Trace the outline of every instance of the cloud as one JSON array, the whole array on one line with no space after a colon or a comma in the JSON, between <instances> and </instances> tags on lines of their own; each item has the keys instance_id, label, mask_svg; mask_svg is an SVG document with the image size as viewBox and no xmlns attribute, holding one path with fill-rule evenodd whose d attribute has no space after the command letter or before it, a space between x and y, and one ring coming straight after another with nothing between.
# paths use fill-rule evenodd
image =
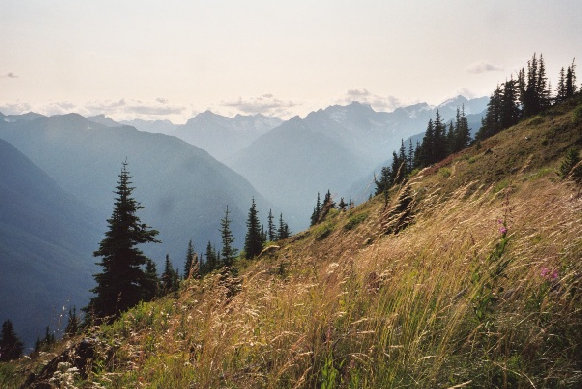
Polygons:
<instances>
[{"instance_id":1,"label":"cloud","mask_svg":"<svg viewBox=\"0 0 582 389\"><path fill-rule=\"evenodd\" d=\"M383 111L391 111L403 105L402 102L397 98L393 96L382 96L371 92L365 88L356 88L354 89L349 89L344 97L338 100L337 103L342 104L348 104L354 101L358 101L358 102L371 105L375 109Z\"/></svg>"},{"instance_id":2,"label":"cloud","mask_svg":"<svg viewBox=\"0 0 582 389\"><path fill-rule=\"evenodd\" d=\"M157 98L156 99L157 102L162 104L166 104L168 103L168 99L159 97Z\"/></svg>"},{"instance_id":3,"label":"cloud","mask_svg":"<svg viewBox=\"0 0 582 389\"><path fill-rule=\"evenodd\" d=\"M224 101L220 104L225 107L234 108L243 113L252 115L259 114L270 116L277 116L281 117L290 115L289 109L298 105L297 103L290 101L284 101L274 97L275 96L269 92L258 97L255 97L244 99L240 97L236 100L232 101Z\"/></svg>"},{"instance_id":4,"label":"cloud","mask_svg":"<svg viewBox=\"0 0 582 389\"><path fill-rule=\"evenodd\" d=\"M1 112L6 115L18 115L29 112L32 110L31 104L18 102L16 103L5 103L1 105L0 106L0 112Z\"/></svg>"},{"instance_id":5,"label":"cloud","mask_svg":"<svg viewBox=\"0 0 582 389\"><path fill-rule=\"evenodd\" d=\"M13 79L18 78L18 75L14 74L16 73L10 72L1 77L6 78L11 78Z\"/></svg>"},{"instance_id":6,"label":"cloud","mask_svg":"<svg viewBox=\"0 0 582 389\"><path fill-rule=\"evenodd\" d=\"M481 61L482 62L477 62L469 65L466 69L467 72L475 74L479 74L492 71L503 71L504 69L500 66L499 66Z\"/></svg>"},{"instance_id":7,"label":"cloud","mask_svg":"<svg viewBox=\"0 0 582 389\"><path fill-rule=\"evenodd\" d=\"M157 116L174 115L180 114L184 111L184 107L172 106L167 106L145 105L135 105L131 106L128 106L123 110L127 113L133 113L141 115Z\"/></svg>"}]
</instances>

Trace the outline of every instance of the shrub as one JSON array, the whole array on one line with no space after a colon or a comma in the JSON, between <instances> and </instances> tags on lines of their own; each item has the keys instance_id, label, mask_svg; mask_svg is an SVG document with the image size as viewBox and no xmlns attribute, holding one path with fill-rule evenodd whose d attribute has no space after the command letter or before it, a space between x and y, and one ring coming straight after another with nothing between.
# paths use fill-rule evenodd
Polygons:
<instances>
[{"instance_id":1,"label":"shrub","mask_svg":"<svg viewBox=\"0 0 582 389\"><path fill-rule=\"evenodd\" d=\"M352 215L349 219L347 223L344 227L345 230L351 230L366 219L368 217L368 213L367 212L363 212L358 214Z\"/></svg>"},{"instance_id":2,"label":"shrub","mask_svg":"<svg viewBox=\"0 0 582 389\"><path fill-rule=\"evenodd\" d=\"M573 115L573 122L576 123L581 122L582 120L582 103L575 108Z\"/></svg>"},{"instance_id":3,"label":"shrub","mask_svg":"<svg viewBox=\"0 0 582 389\"><path fill-rule=\"evenodd\" d=\"M326 238L326 237L330 235L334 228L332 224L328 223L322 223L315 229L314 234L316 240L321 240Z\"/></svg>"},{"instance_id":4,"label":"shrub","mask_svg":"<svg viewBox=\"0 0 582 389\"><path fill-rule=\"evenodd\" d=\"M451 176L451 172L450 168L440 168L438 172L439 176L443 177L444 178L449 178Z\"/></svg>"},{"instance_id":5,"label":"shrub","mask_svg":"<svg viewBox=\"0 0 582 389\"><path fill-rule=\"evenodd\" d=\"M560 177L565 178L571 175L573 179L577 182L582 182L582 165L578 165L580 161L579 153L577 149L573 148L568 149L564 158L560 166L558 173Z\"/></svg>"}]
</instances>

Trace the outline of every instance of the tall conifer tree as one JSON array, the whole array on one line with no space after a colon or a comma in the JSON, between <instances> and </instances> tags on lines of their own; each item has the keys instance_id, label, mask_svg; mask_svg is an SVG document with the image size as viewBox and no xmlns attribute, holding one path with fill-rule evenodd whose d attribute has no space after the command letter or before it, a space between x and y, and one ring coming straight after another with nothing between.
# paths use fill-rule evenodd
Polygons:
<instances>
[{"instance_id":1,"label":"tall conifer tree","mask_svg":"<svg viewBox=\"0 0 582 389\"><path fill-rule=\"evenodd\" d=\"M260 254L262 250L262 234L259 220L255 202L253 197L251 208L250 206L247 222L247 232L245 238L245 243L244 247L245 253L245 257L248 259L254 258Z\"/></svg>"},{"instance_id":2,"label":"tall conifer tree","mask_svg":"<svg viewBox=\"0 0 582 389\"><path fill-rule=\"evenodd\" d=\"M221 227L220 231L222 240L222 259L225 266L229 267L233 265L235 257L236 257L238 250L233 247L234 238L230 226L231 220L229 216L230 212L227 205L225 212L225 216L221 220Z\"/></svg>"},{"instance_id":3,"label":"tall conifer tree","mask_svg":"<svg viewBox=\"0 0 582 389\"><path fill-rule=\"evenodd\" d=\"M273 242L276 238L276 229L274 223L274 219L271 208L270 210L269 208L267 231L268 240Z\"/></svg>"},{"instance_id":4,"label":"tall conifer tree","mask_svg":"<svg viewBox=\"0 0 582 389\"><path fill-rule=\"evenodd\" d=\"M95 295L89 302L86 312L98 319L113 317L135 305L144 297L147 280L143 267L148 259L136 245L151 242L159 242L156 238L158 231L150 229L137 215L137 211L143 207L131 196L134 189L131 185L131 178L127 169L127 162L123 162L116 189L116 197L113 214L108 220L109 228L100 244L99 249L94 252L94 256L103 258L98 264L103 270L93 276L98 285L91 290Z\"/></svg>"}]
</instances>

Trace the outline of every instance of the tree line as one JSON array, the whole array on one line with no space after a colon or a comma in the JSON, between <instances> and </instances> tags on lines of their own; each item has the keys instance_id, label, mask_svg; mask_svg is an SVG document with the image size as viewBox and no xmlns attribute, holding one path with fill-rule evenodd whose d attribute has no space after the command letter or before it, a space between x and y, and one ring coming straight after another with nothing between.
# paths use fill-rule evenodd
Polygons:
<instances>
[{"instance_id":1,"label":"tree line","mask_svg":"<svg viewBox=\"0 0 582 389\"><path fill-rule=\"evenodd\" d=\"M511 78L495 88L488 103L486 113L481 122L481 126L477 132L474 141L471 136L463 106L458 108L455 119L445 123L437 110L435 119L429 119L422 141L417 141L414 148L410 139L407 148L402 139L400 150L392 152L392 162L390 166L382 167L378 176L373 177L376 187L375 195L384 194L385 203L388 198L388 189L401 182L415 171L434 164L463 149L473 142L486 139L516 124L522 119L537 115L544 110L573 96L577 91L574 59L567 69L561 68L557 87L554 95L547 77L543 54L538 57L534 53L527 65L518 72L516 79Z\"/></svg>"}]
</instances>

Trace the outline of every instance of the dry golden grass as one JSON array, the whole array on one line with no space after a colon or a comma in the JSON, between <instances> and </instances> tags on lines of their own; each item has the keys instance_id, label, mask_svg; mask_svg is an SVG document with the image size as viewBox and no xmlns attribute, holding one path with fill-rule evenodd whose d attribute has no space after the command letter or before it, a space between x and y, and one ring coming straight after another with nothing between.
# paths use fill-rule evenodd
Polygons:
<instances>
[{"instance_id":1,"label":"dry golden grass","mask_svg":"<svg viewBox=\"0 0 582 389\"><path fill-rule=\"evenodd\" d=\"M91 375L78 386L133 387L258 388L348 387L355 388L414 387L579 387L582 383L582 201L572 183L559 180L553 172L561 154L569 145L582 143L582 126L571 122L571 111L561 107L533 124L523 123L414 176L408 183L413 200L411 224L397 234L385 234L382 226L388 213L379 197L349 212L330 214L323 224L280 243L282 248L271 256L253 262L239 262L240 274L237 278L215 272L200 280L184 281L178 296L142 304L122 316L116 323L98 329L97 336L115 347L114 358L93 362ZM388 208L396 206L399 188L395 188ZM349 228L350 216L368 214ZM451 175L438 175L439 169L446 166ZM501 235L499 220L509 229Z\"/></svg>"}]
</instances>

